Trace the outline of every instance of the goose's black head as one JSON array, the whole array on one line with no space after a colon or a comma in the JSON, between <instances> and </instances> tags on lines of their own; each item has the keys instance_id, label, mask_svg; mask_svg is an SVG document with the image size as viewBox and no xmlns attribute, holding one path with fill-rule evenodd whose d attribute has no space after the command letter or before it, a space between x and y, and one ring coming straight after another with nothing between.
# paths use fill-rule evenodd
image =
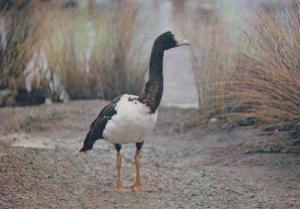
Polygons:
<instances>
[{"instance_id":1,"label":"goose's black head","mask_svg":"<svg viewBox=\"0 0 300 209\"><path fill-rule=\"evenodd\" d=\"M157 40L156 38L155 42L161 49L166 50L176 47L184 45L188 45L190 44L187 40L183 40L176 37L172 32L168 31L169 32L166 32L157 37Z\"/></svg>"}]
</instances>

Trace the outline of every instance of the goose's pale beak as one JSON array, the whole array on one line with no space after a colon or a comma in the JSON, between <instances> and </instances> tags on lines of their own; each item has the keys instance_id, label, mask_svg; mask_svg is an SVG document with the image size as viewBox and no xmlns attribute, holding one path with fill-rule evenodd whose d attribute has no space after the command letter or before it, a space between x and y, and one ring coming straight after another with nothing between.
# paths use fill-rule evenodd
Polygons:
<instances>
[{"instance_id":1,"label":"goose's pale beak","mask_svg":"<svg viewBox=\"0 0 300 209\"><path fill-rule=\"evenodd\" d=\"M177 46L188 45L190 45L190 42L187 40L179 40L181 41L177 41Z\"/></svg>"},{"instance_id":2,"label":"goose's pale beak","mask_svg":"<svg viewBox=\"0 0 300 209\"><path fill-rule=\"evenodd\" d=\"M175 36L176 43L177 41L177 46L188 45L190 45L190 42L187 40L180 39L176 37Z\"/></svg>"}]
</instances>

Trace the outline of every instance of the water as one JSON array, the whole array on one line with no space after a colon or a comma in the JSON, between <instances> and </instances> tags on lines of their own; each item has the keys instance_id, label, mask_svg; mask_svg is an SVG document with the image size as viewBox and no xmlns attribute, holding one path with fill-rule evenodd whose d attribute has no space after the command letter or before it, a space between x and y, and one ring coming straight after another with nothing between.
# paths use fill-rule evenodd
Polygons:
<instances>
[{"instance_id":1,"label":"water","mask_svg":"<svg viewBox=\"0 0 300 209\"><path fill-rule=\"evenodd\" d=\"M162 105L168 106L191 107L198 107L198 100L196 86L194 78L190 61L190 53L188 47L182 47L173 49L166 52L165 56L164 71L164 77L165 81L164 88L164 93L162 101Z\"/></svg>"}]
</instances>

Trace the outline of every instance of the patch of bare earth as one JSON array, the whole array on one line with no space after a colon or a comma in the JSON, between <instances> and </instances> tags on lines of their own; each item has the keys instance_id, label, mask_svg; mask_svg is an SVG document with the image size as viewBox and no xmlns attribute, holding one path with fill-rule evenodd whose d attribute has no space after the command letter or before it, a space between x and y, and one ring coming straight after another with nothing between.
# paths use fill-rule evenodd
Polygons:
<instances>
[{"instance_id":1,"label":"patch of bare earth","mask_svg":"<svg viewBox=\"0 0 300 209\"><path fill-rule=\"evenodd\" d=\"M100 101L79 101L65 104L45 105L34 107L2 108L0 114L0 208L244 208L300 208L300 155L289 151L276 153L270 152L260 152L268 149L268 142L272 137L260 136L250 129L237 129L231 132L219 131L207 133L198 128L197 117L197 110L170 108L161 108L157 125L152 135L148 136L143 149L142 170L142 179L145 185L144 191L136 192L129 190L123 193L114 193L114 186L115 151L112 145L104 141L98 141L92 151L86 154L78 153L90 123L97 115L105 103ZM127 145L122 148L124 158L122 169L122 179L125 186L132 185L134 178L134 159L135 145ZM283 146L279 143L274 145L276 149Z\"/></svg>"}]
</instances>

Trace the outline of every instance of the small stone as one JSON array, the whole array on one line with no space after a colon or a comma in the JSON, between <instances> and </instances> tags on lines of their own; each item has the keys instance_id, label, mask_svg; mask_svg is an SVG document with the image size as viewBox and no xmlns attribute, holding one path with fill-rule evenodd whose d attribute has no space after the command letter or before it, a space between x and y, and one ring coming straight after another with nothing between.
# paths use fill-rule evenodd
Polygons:
<instances>
[{"instance_id":1,"label":"small stone","mask_svg":"<svg viewBox=\"0 0 300 209\"><path fill-rule=\"evenodd\" d=\"M214 117L210 119L208 123L210 124L217 123L219 120L216 118Z\"/></svg>"},{"instance_id":2,"label":"small stone","mask_svg":"<svg viewBox=\"0 0 300 209\"><path fill-rule=\"evenodd\" d=\"M45 104L50 105L53 103L51 99L52 98L46 98L45 103Z\"/></svg>"}]
</instances>

